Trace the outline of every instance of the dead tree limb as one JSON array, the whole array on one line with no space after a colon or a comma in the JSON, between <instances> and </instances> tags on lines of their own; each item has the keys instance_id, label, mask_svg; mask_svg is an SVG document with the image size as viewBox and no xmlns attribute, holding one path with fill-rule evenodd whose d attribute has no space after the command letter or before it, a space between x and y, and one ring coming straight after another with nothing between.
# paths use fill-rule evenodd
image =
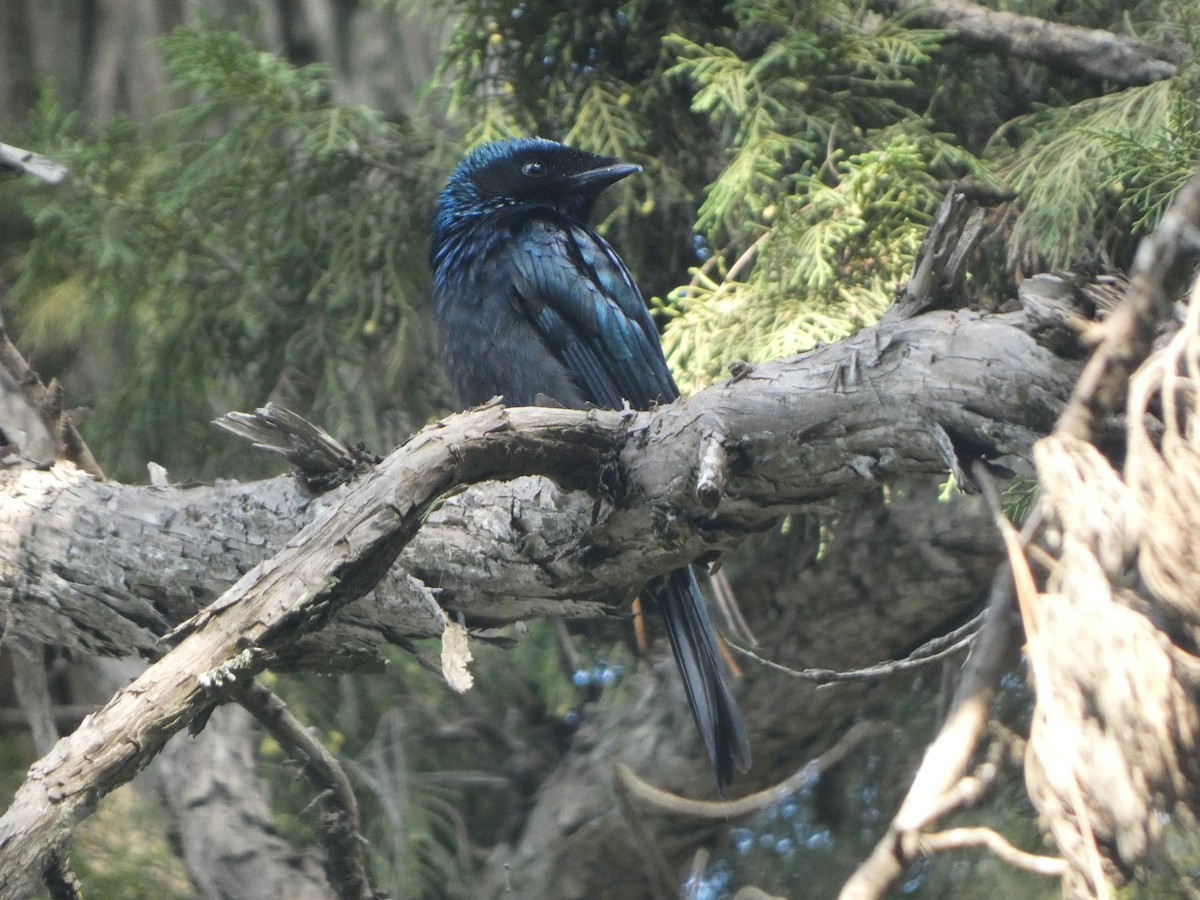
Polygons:
<instances>
[{"instance_id":1,"label":"dead tree limb","mask_svg":"<svg viewBox=\"0 0 1200 900\"><path fill-rule=\"evenodd\" d=\"M423 523L431 506L451 489L481 479L543 473L575 487L594 487L595 473L606 473L611 499L602 530L589 535L572 589L605 577L607 586L643 579L817 499L860 490L907 472L936 471L945 465L930 420L971 445L997 455L1026 452L1032 438L1057 415L1071 379L1057 359L1020 330L1021 317L934 313L896 323L886 335L875 328L789 363L764 366L687 400L646 413L484 408L426 429L344 494L330 515L311 524L275 557L258 566L182 629L183 642L35 766L0 828L0 890L37 870L66 842L70 827L102 795L143 767L169 736L258 671L288 658L300 636L316 631L350 602L372 588ZM733 438L728 481L715 511L695 491L696 467L714 420ZM1019 394L1029 401L1015 410L1010 398ZM948 342L939 353L921 343ZM853 358L856 378L844 377Z\"/></svg>"},{"instance_id":2,"label":"dead tree limb","mask_svg":"<svg viewBox=\"0 0 1200 900\"><path fill-rule=\"evenodd\" d=\"M369 669L379 642L440 634L441 620L435 601L475 623L498 623L554 613L570 617L599 615L623 592L687 560L733 546L745 536L808 504L872 488L897 477L945 471L945 439L966 456L1023 456L1060 413L1079 367L1031 337L1039 325L1021 312L998 315L938 311L865 329L851 338L790 360L758 367L680 403L631 419L621 470L626 488L620 502L603 504L594 520L592 497L537 480L473 488L440 504L384 590L336 618L336 630L291 646L280 664ZM66 465L49 470L0 469L0 578L11 633L99 655L155 654L160 634L217 596L314 516L326 515L348 489L315 499L289 479L216 487L148 488L96 482ZM697 470L714 423L720 421L728 463L723 493L715 507L696 493Z\"/></svg>"},{"instance_id":3,"label":"dead tree limb","mask_svg":"<svg viewBox=\"0 0 1200 900\"><path fill-rule=\"evenodd\" d=\"M72 826L89 813L99 798L143 768L172 735L258 673L301 634L320 628L339 608L372 588L420 526L431 505L450 488L499 474L521 474L562 465L561 476L572 481L571 472L597 471L620 444L615 438L625 431L620 413L564 416L560 411L508 410L492 407L454 418L422 432L348 492L336 515L309 525L284 550L252 571L181 630L182 642L55 747L51 754L35 765L0 823L0 897L30 894L37 878L65 848Z\"/></svg>"},{"instance_id":4,"label":"dead tree limb","mask_svg":"<svg viewBox=\"0 0 1200 900\"><path fill-rule=\"evenodd\" d=\"M1045 64L1052 68L1104 79L1125 86L1141 85L1173 77L1179 64L1187 60L1188 50L1182 45L1158 46L1127 36L1053 22L1038 18L997 11L963 0L882 0L877 6L892 12L905 13L908 24L949 31L963 44Z\"/></svg>"},{"instance_id":5,"label":"dead tree limb","mask_svg":"<svg viewBox=\"0 0 1200 900\"><path fill-rule=\"evenodd\" d=\"M325 848L325 869L331 888L340 900L375 900L382 897L373 890L363 851L366 843L361 833L358 804L348 778L334 756L290 711L282 700L269 690L257 684L253 684L238 697L238 701L280 745L290 758L299 762L323 809L315 828Z\"/></svg>"},{"instance_id":6,"label":"dead tree limb","mask_svg":"<svg viewBox=\"0 0 1200 900\"><path fill-rule=\"evenodd\" d=\"M84 471L96 478L103 480L104 474L63 407L61 386L54 380L47 387L9 339L3 319L0 316L0 366L11 375L30 407L34 410L49 434L55 439L59 458L72 461Z\"/></svg>"},{"instance_id":7,"label":"dead tree limb","mask_svg":"<svg viewBox=\"0 0 1200 900\"><path fill-rule=\"evenodd\" d=\"M622 590L705 553L722 550L785 514L826 498L861 492L905 475L944 471L948 454L993 458L1022 455L1059 415L1077 369L1032 336L1038 329L1026 315L929 312L891 320L793 360L740 370L734 379L679 403L644 413L482 409L428 428L357 483L331 496L299 535L261 564L313 510L310 498L286 482L213 489L133 488L97 482L68 467L0 472L0 537L1 571L21 573L9 585L7 619L17 634L72 639L91 652L159 652L162 632L224 589L224 595L175 633L183 641L36 765L0 827L0 891L19 891L63 849L71 827L107 792L145 765L169 736L231 694L261 669L312 662L326 669L363 665L378 641L439 634L446 620L426 584L439 584L437 602L475 622L503 622L548 612L594 614L615 602ZM516 485L480 487L444 503L444 495L476 480L546 474L560 486L538 482L522 507L573 524L552 534L517 517L478 523L480 510L504 509ZM415 599L388 614L389 595L357 619L347 607L378 582L420 528L434 540L406 559L396 582ZM230 509L254 521L285 519L262 530L282 537L273 545L252 529L231 542L204 516ZM147 525L123 552L113 539L139 515ZM358 636L358 643L318 633L329 621ZM96 569L65 577L81 555L96 554ZM245 575L230 589L208 568ZM60 611L75 602L84 627ZM95 579L105 569L119 570L116 580ZM107 614L131 602L135 615Z\"/></svg>"}]
</instances>

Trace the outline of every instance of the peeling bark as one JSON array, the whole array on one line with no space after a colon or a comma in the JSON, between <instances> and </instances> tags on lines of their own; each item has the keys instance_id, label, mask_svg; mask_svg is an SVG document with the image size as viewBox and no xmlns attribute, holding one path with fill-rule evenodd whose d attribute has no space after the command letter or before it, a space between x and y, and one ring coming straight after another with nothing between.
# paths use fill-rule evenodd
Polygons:
<instances>
[{"instance_id":1,"label":"peeling bark","mask_svg":"<svg viewBox=\"0 0 1200 900\"><path fill-rule=\"evenodd\" d=\"M869 328L838 344L753 370L672 406L634 416L594 411L590 421L614 445L610 466L623 483L594 516L592 496L535 478L476 487L442 501L376 593L341 612L332 627L290 650L282 663L327 670L370 666L379 642L440 634L442 620L432 599L478 623L508 622L551 613L572 617L594 616L650 577L704 554L728 549L781 516L817 501L862 491L911 474L946 471L946 437L957 452L994 459L1025 455L1033 440L1053 423L1079 369L1029 336L1041 326L1024 315L934 312ZM330 514L353 487L314 499L288 477L241 485L157 488L95 482L67 465L48 470L0 470L0 578L11 634L97 655L157 654L160 635L213 599L262 559L277 551L305 523ZM696 490L696 474L715 423L725 435L729 466L725 492L714 509ZM532 418L564 422L575 414L537 410Z\"/></svg>"}]
</instances>

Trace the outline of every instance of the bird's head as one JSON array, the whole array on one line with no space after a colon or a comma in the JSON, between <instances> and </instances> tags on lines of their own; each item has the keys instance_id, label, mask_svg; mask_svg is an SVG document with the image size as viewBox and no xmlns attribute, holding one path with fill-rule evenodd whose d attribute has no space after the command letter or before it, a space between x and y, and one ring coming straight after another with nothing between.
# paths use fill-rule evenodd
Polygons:
<instances>
[{"instance_id":1,"label":"bird's head","mask_svg":"<svg viewBox=\"0 0 1200 900\"><path fill-rule=\"evenodd\" d=\"M548 207L564 213L581 222L586 222L600 193L620 179L640 171L641 167L539 138L525 138L482 145L469 153L459 164L439 199L439 210L460 214L483 213L518 207Z\"/></svg>"}]
</instances>

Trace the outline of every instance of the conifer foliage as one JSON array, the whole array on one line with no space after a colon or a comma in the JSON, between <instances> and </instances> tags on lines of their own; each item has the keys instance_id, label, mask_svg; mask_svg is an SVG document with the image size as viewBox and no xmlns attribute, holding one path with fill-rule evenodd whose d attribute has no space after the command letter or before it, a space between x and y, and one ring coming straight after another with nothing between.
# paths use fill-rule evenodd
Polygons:
<instances>
[{"instance_id":1,"label":"conifer foliage","mask_svg":"<svg viewBox=\"0 0 1200 900\"><path fill-rule=\"evenodd\" d=\"M633 0L564 5L546 0L463 0L447 4L378 0L376 6L455 15L456 26L423 99L427 115L390 123L371 110L332 99L330 68L290 62L258 49L252 29L179 28L160 42L172 78L174 109L152 120L88 124L48 89L17 142L66 163L72 175L55 188L0 181L0 213L20 207L28 235L0 265L15 307L2 312L46 375L64 374L71 402L95 408L85 434L110 475L136 481L151 458L186 476L232 475L228 448L207 424L214 415L278 399L339 434L383 452L448 406L434 356L426 252L431 202L463 150L482 141L535 133L644 166L608 194L599 226L621 250L654 308L672 369L685 393L724 376L732 362L769 360L838 339L879 318L891 303L949 183L963 179L997 200L968 293L980 305L1003 303L1022 277L1054 267L1125 267L1136 237L1151 230L1200 159L1198 64L1185 61L1174 77L1134 87L1105 82L1055 60L1022 59L964 44L954 32L915 27L912 10L898 0ZM391 672L355 689L302 684L300 706L355 763L375 864L399 896L468 896L476 873L470 847L513 842L545 774L564 754L580 709L636 665L627 648L615 639L565 680L561 660L585 644L539 624L476 688L472 727L537 749L517 766L510 746L460 752L412 748L459 711L409 656L397 652ZM1190 47L1200 44L1200 0L1121 4L1105 0L1016 0L1007 11ZM442 765L505 784L504 800L410 776ZM880 814L871 772L852 775L863 821ZM1023 794L997 804L1036 840ZM404 700L415 712L360 716L348 693L371 708ZM827 845L814 852L860 858L865 848ZM278 788L281 807L304 807L291 784ZM305 840L304 827L280 813L288 837ZM732 833L735 846L765 833ZM911 719L927 726L927 702Z\"/></svg>"}]
</instances>

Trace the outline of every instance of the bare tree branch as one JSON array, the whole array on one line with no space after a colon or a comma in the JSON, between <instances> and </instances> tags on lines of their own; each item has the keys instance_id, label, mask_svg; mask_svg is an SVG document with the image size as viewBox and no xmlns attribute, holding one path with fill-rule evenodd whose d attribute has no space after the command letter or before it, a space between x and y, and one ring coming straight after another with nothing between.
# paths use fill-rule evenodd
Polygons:
<instances>
[{"instance_id":1,"label":"bare tree branch","mask_svg":"<svg viewBox=\"0 0 1200 900\"><path fill-rule=\"evenodd\" d=\"M428 585L437 586L437 602L474 623L511 621L543 615L594 616L646 579L703 554L724 550L791 510L907 475L945 471L944 447L932 422L968 455L1022 456L1058 416L1079 368L1029 336L1038 325L1020 313L996 315L938 311L869 328L844 341L791 360L764 366L672 406L630 420L622 470L626 489L621 503L603 503L593 521L594 499L537 481L475 488L441 503L381 593L337 618L336 630L291 647L282 663L328 668L368 667L379 642L441 633L441 618ZM61 465L52 471L0 470L0 578L13 634L102 655L156 654L158 635L219 593L315 515L326 515L347 489L314 500L290 479L217 487L143 488L98 484ZM714 509L696 495L698 461L716 422L725 435L729 469L725 490Z\"/></svg>"},{"instance_id":2,"label":"bare tree branch","mask_svg":"<svg viewBox=\"0 0 1200 900\"><path fill-rule=\"evenodd\" d=\"M65 845L73 825L89 811L100 797L144 767L168 738L264 668L299 635L321 627L336 610L372 588L420 526L430 506L451 487L492 476L550 469L567 481L608 464L626 430L622 415L539 410L507 410L491 407L453 418L424 431L348 492L337 515L306 527L287 548L249 573L220 599L179 630L181 643L56 746L52 754L34 766L0 825L0 896L28 893L33 879Z\"/></svg>"},{"instance_id":3,"label":"bare tree branch","mask_svg":"<svg viewBox=\"0 0 1200 900\"><path fill-rule=\"evenodd\" d=\"M340 497L336 514L312 524L272 559L258 567L178 632L184 641L37 765L0 826L0 889L64 843L70 825L93 801L147 762L171 733L226 696L235 683L287 657L299 636L318 629L341 608L374 586L425 519L429 507L449 489L484 478L540 472L577 486L605 472L616 474L620 489L604 522L605 546L594 533L586 579L626 584L680 563L679 546L702 537L710 547L815 499L855 491L904 472L937 470L945 463L927 424L930 419L996 453L1021 453L1042 424L1054 416L1067 385L1058 360L1019 331L1020 318L933 313L896 324L887 335L873 329L789 364L767 366L676 404L646 413L485 408L428 428ZM695 491L697 462L680 470L678 459L697 461L714 421L736 439L726 488L715 512L701 503ZM857 375L834 392L827 389L832 375L852 357ZM940 353L912 352L913 345L929 340L949 343ZM1031 408L1012 409L1019 385L1024 396L1043 398ZM609 565L616 558L637 559L616 577ZM975 369L975 361L997 355L994 364ZM643 537L650 529L657 537L648 552ZM574 590L586 580L580 570Z\"/></svg>"},{"instance_id":4,"label":"bare tree branch","mask_svg":"<svg viewBox=\"0 0 1200 900\"><path fill-rule=\"evenodd\" d=\"M851 726L832 747L807 763L787 779L767 789L730 801L700 801L679 796L653 786L637 776L629 766L620 763L616 770L616 787L631 797L669 814L709 819L728 820L753 814L785 799L815 782L825 773L845 759L864 742L884 732L888 728L883 722L865 721Z\"/></svg>"},{"instance_id":5,"label":"bare tree branch","mask_svg":"<svg viewBox=\"0 0 1200 900\"><path fill-rule=\"evenodd\" d=\"M864 681L884 677L927 665L969 648L975 638L982 616L977 616L967 623L920 646L903 659L877 663L870 666L846 671L812 668L797 670L764 658L726 639L726 643L735 651L765 666L794 678L822 685L851 681Z\"/></svg>"},{"instance_id":6,"label":"bare tree branch","mask_svg":"<svg viewBox=\"0 0 1200 900\"><path fill-rule=\"evenodd\" d=\"M0 171L5 171L32 176L50 184L58 184L69 174L69 170L62 164L48 157L4 143L0 143Z\"/></svg>"},{"instance_id":7,"label":"bare tree branch","mask_svg":"<svg viewBox=\"0 0 1200 900\"><path fill-rule=\"evenodd\" d=\"M301 728L281 701L265 688L255 684L237 698L267 726L285 752L294 754L319 790L328 810L316 829L327 841L326 869L338 896L355 899L373 897L362 856L356 803L348 783L333 757ZM347 448L319 429L296 417L283 416L271 422L275 434L284 436L270 447L300 467L307 485L337 485L379 459ZM58 435L65 455L89 468L89 473L103 480L103 475L84 441L62 410L62 393L56 382L49 391L8 338L0 321L0 365L22 389L26 405L49 433ZM32 647L18 648L13 657L14 689L26 713L39 755L48 753L59 736L50 713L42 644L35 643ZM296 865L279 865L278 856L265 851L273 842L268 836L255 849L254 860L259 869L256 885L281 887L285 881L291 891L311 889ZM74 883L68 870L57 874L53 868L46 874L47 886L53 890L69 890ZM247 810L244 825L262 820ZM184 834L193 822L179 822L179 833ZM194 766L189 781L199 780L200 774ZM277 872L265 873L262 867L274 864ZM248 802L244 791L235 802ZM184 864L195 863L185 853ZM254 784L252 771L247 782Z\"/></svg>"},{"instance_id":8,"label":"bare tree branch","mask_svg":"<svg viewBox=\"0 0 1200 900\"><path fill-rule=\"evenodd\" d=\"M37 414L49 434L53 436L58 446L60 458L72 461L81 469L96 478L103 480L105 475L63 408L61 386L54 380L48 388L9 339L2 317L0 317L0 366L11 375L25 397L28 404Z\"/></svg>"},{"instance_id":9,"label":"bare tree branch","mask_svg":"<svg viewBox=\"0 0 1200 900\"><path fill-rule=\"evenodd\" d=\"M19 885L65 845L70 828L98 798L146 763L171 734L222 701L262 668L318 659L321 666L360 664L376 641L440 633L446 618L420 580L440 585L437 601L474 622L508 621L550 611L593 614L614 602L614 593L699 555L728 547L782 515L822 499L862 491L907 474L943 471L948 456L1021 456L1060 413L1076 368L1030 336L1036 325L1019 312L1003 315L932 312L888 321L830 347L775 364L742 368L732 380L678 403L648 412L483 409L447 420L421 433L359 482L330 496L312 523L273 557L250 570L218 600L174 633L182 642L35 766L0 828L0 892ZM238 546L197 515L202 540L187 532L196 496L179 489L133 489L84 479L65 465L48 472L0 473L1 553L23 577L12 584L10 614L19 634L41 635L46 623L31 608L41 590L56 610L69 605L75 580L64 578L63 547L81 539L111 566L136 575L102 586L103 606L131 598L142 608L134 630L124 621L106 633L96 603L86 603L85 648L113 651L134 635L142 652L158 653L157 637L195 601L222 588L219 579L194 592L196 576L169 566L180 561L193 570L246 568L269 550ZM536 472L600 497L563 492L534 496L572 525L553 537L525 522L523 537L492 526L467 528L468 512L499 507L517 494L513 485L476 488L444 504L445 493L477 480ZM398 583L415 598L398 614L371 608L367 624L342 609L375 585L428 518L433 542L408 557ZM207 491L206 515L228 507L245 519L248 506L260 505L262 519L279 520L280 482ZM114 565L114 520L123 500L142 515L148 502L160 511L124 564ZM43 541L53 580L40 587L29 555L34 531ZM332 619L359 636L358 644L325 634L325 649L305 640ZM309 499L290 488L296 523ZM182 534L190 548L212 545L195 556L179 550ZM560 599L582 595L582 607ZM69 509L68 524L54 524Z\"/></svg>"},{"instance_id":10,"label":"bare tree branch","mask_svg":"<svg viewBox=\"0 0 1200 900\"><path fill-rule=\"evenodd\" d=\"M970 847L984 847L1005 863L1025 871L1049 877L1062 877L1066 869L1066 864L1062 859L1031 854L1016 848L998 833L987 827L964 827L923 835L921 839L921 850L927 855L952 849L960 849Z\"/></svg>"},{"instance_id":11,"label":"bare tree branch","mask_svg":"<svg viewBox=\"0 0 1200 900\"><path fill-rule=\"evenodd\" d=\"M372 888L363 852L365 841L360 832L358 805L349 781L336 759L290 711L281 699L261 685L251 684L249 688L238 696L238 701L280 745L289 757L300 762L320 801L326 808L316 828L326 848L325 868L332 889L341 900L375 900L380 896Z\"/></svg>"},{"instance_id":12,"label":"bare tree branch","mask_svg":"<svg viewBox=\"0 0 1200 900\"><path fill-rule=\"evenodd\" d=\"M1054 68L1105 79L1121 85L1141 85L1171 77L1176 73L1178 65L1186 60L1188 52L1184 45L1155 46L1133 38L1099 30L1067 25L1032 17L997 11L963 0L881 0L876 6L889 11L907 13L909 24L950 31L964 44L1042 63Z\"/></svg>"},{"instance_id":13,"label":"bare tree branch","mask_svg":"<svg viewBox=\"0 0 1200 900\"><path fill-rule=\"evenodd\" d=\"M1194 627L1199 618L1193 546L1200 468L1197 464L1194 379L1200 374L1193 348L1200 339L1200 284L1194 286L1187 322L1164 348L1150 356L1156 332L1172 318L1177 294L1200 258L1200 173L1181 190L1156 232L1140 245L1125 301L1100 328L1102 339L1054 433L1035 445L1035 461L1042 486L1039 510L1046 522L1042 548L1051 560L1042 594L1032 589L1021 607L1037 695L1026 761L1026 787L1065 858L1064 892L1071 897L1101 898L1145 864L1169 872L1174 864L1164 847L1161 814L1178 804L1187 811L1194 803L1197 777L1193 749L1200 733L1196 696ZM1123 476L1093 444L1094 423L1104 414L1125 408L1129 396L1128 438ZM1146 426L1157 405L1160 435L1151 439Z\"/></svg>"}]
</instances>

